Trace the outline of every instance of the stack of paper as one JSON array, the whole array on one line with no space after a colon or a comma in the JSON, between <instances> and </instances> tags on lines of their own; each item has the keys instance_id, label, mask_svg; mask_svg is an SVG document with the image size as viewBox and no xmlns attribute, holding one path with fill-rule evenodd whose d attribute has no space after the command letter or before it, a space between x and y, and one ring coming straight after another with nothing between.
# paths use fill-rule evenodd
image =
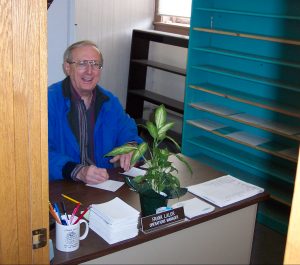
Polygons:
<instances>
[{"instance_id":1,"label":"stack of paper","mask_svg":"<svg viewBox=\"0 0 300 265\"><path fill-rule=\"evenodd\" d=\"M230 175L226 175L209 181L188 187L188 191L220 207L223 207L228 205L245 199L263 192L264 189L238 179Z\"/></svg>"},{"instance_id":2,"label":"stack of paper","mask_svg":"<svg viewBox=\"0 0 300 265\"><path fill-rule=\"evenodd\" d=\"M93 204L90 210L89 223L90 228L110 244L112 244L128 239L132 238L138 235L138 228L139 212L135 209L117 197L112 200L108 202L100 204Z\"/></svg>"}]
</instances>

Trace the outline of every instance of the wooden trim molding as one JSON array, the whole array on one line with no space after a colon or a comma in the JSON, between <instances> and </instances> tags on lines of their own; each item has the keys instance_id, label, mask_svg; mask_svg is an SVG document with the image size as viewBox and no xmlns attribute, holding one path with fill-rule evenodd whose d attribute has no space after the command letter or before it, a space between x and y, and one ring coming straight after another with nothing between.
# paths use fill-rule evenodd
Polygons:
<instances>
[{"instance_id":1,"label":"wooden trim molding","mask_svg":"<svg viewBox=\"0 0 300 265\"><path fill-rule=\"evenodd\" d=\"M188 25L178 24L172 23L172 24L161 22L154 22L154 29L157 30L166 32L179 34L189 36L190 26Z\"/></svg>"}]
</instances>

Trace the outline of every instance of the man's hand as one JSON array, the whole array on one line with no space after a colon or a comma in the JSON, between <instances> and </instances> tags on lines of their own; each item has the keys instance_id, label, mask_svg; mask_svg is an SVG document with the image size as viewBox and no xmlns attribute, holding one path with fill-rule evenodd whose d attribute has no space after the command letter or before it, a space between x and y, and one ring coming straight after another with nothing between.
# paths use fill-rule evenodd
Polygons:
<instances>
[{"instance_id":1,"label":"man's hand","mask_svg":"<svg viewBox=\"0 0 300 265\"><path fill-rule=\"evenodd\" d=\"M97 168L96 166L92 165L90 166L86 166L81 169L78 173L76 177L80 180L88 184L97 184L106 181L109 177L109 176L106 169L104 168Z\"/></svg>"},{"instance_id":2,"label":"man's hand","mask_svg":"<svg viewBox=\"0 0 300 265\"><path fill-rule=\"evenodd\" d=\"M124 169L124 171L128 171L130 168L130 163L133 152L131 152L127 154L118 155L114 157L110 160L111 163L115 163L115 162L119 161L120 165L120 167Z\"/></svg>"}]
</instances>

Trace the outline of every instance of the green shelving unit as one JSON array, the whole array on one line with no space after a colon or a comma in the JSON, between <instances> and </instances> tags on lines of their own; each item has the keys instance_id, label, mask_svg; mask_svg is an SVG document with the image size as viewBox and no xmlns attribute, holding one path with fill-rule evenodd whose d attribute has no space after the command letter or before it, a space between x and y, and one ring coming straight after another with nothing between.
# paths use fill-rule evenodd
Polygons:
<instances>
[{"instance_id":1,"label":"green shelving unit","mask_svg":"<svg viewBox=\"0 0 300 265\"><path fill-rule=\"evenodd\" d=\"M297 165L300 136L300 7L298 0L267 0L263 1L217 0L193 0L192 6L191 25L188 52L182 145L182 152L186 155L205 162L227 173L264 188L270 195L270 199L259 206L258 221L282 233L287 233L288 223Z\"/></svg>"}]
</instances>

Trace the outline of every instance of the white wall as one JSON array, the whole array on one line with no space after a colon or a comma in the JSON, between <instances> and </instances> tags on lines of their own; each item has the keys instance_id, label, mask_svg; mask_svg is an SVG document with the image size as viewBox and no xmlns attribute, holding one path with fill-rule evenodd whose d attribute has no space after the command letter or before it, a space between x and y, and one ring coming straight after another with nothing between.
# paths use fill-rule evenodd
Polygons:
<instances>
[{"instance_id":1,"label":"white wall","mask_svg":"<svg viewBox=\"0 0 300 265\"><path fill-rule=\"evenodd\" d=\"M63 62L63 54L65 50L74 40L74 1L72 0L54 0L48 10L48 50L48 85L63 79L65 77L62 66Z\"/></svg>"},{"instance_id":2,"label":"white wall","mask_svg":"<svg viewBox=\"0 0 300 265\"><path fill-rule=\"evenodd\" d=\"M118 96L124 107L126 102L128 75L132 29L151 29L153 20L154 8L154 0L76 0L75 8L76 40L89 39L96 42L103 53L104 59L104 64L100 85L111 91Z\"/></svg>"}]
</instances>

